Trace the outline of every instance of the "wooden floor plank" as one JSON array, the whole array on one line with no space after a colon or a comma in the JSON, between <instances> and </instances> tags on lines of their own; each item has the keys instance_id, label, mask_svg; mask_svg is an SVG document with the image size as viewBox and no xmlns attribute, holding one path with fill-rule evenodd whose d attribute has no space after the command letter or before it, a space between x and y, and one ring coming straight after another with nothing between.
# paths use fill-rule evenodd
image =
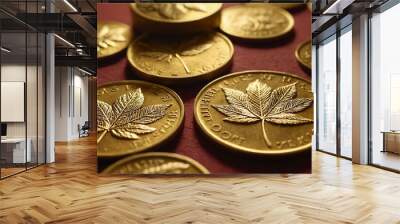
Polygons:
<instances>
[{"instance_id":1,"label":"wooden floor plank","mask_svg":"<svg viewBox=\"0 0 400 224\"><path fill-rule=\"evenodd\" d=\"M91 137L66 144L57 144L56 155L57 163L46 165L0 181L0 223L158 223L292 223L400 223L400 175L368 166L355 165L348 161L318 152L313 152L313 174L242 175L238 177L166 178L103 177L96 174L96 145L95 138Z\"/></svg>"}]
</instances>

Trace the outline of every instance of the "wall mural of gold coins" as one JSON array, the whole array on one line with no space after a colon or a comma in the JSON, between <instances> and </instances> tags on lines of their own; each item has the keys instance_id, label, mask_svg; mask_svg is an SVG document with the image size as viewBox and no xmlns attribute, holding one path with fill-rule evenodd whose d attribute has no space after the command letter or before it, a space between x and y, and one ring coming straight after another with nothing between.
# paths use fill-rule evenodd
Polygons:
<instances>
[{"instance_id":1,"label":"wall mural of gold coins","mask_svg":"<svg viewBox=\"0 0 400 224\"><path fill-rule=\"evenodd\" d=\"M313 133L313 94L310 81L311 55L311 13L304 4L245 3L241 4L201 3L143 3L121 4L104 3L98 5L98 44L97 141L98 171L103 174L185 174L284 173L311 173L311 141Z\"/></svg>"}]
</instances>

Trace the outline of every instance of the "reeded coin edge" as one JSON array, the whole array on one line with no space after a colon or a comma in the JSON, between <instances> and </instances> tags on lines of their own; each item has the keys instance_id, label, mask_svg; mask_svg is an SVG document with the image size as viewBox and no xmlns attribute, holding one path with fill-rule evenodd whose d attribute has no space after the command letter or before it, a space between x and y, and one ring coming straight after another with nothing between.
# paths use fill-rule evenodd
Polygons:
<instances>
[{"instance_id":1,"label":"reeded coin edge","mask_svg":"<svg viewBox=\"0 0 400 224\"><path fill-rule=\"evenodd\" d=\"M299 44L296 48L295 52L295 56L298 62L305 67L309 69L311 69L311 66L304 62L301 58L299 54L301 48L305 45L312 42L310 41L312 40L308 40L308 41L303 42Z\"/></svg>"},{"instance_id":2,"label":"reeded coin edge","mask_svg":"<svg viewBox=\"0 0 400 224\"><path fill-rule=\"evenodd\" d=\"M108 24L118 24L120 26L126 26L128 28L129 32L129 42L128 40L126 44L124 44L123 48L119 50L114 53L107 55L98 55L97 53L97 59L101 59L113 56L119 53L120 53L128 48L132 40L133 35L132 28L128 25L124 23L123 23L116 21L108 20L106 21L97 21L98 25L103 24L101 25Z\"/></svg>"},{"instance_id":3,"label":"reeded coin edge","mask_svg":"<svg viewBox=\"0 0 400 224\"><path fill-rule=\"evenodd\" d=\"M229 59L225 63L218 67L213 70L209 71L206 73L195 75L189 75L191 76L184 75L175 77L156 75L158 74L152 74L142 70L138 66L134 61L133 58L133 49L132 49L137 39L139 39L145 35L147 35L146 33L141 35L134 41L130 44L127 50L127 56L130 66L132 66L139 74L136 75L149 79L160 78L164 81L178 81L176 82L187 80L203 77L201 76L208 76L209 74L218 73L219 70L224 68L230 64L232 62L234 54L234 46L230 39L225 35L219 32L215 32L215 33L227 42L231 51L231 53ZM218 74L215 74L208 78L212 78Z\"/></svg>"},{"instance_id":4,"label":"reeded coin edge","mask_svg":"<svg viewBox=\"0 0 400 224\"><path fill-rule=\"evenodd\" d=\"M192 165L197 169L203 174L209 174L210 172L201 164L195 160L189 157L180 154L163 152L150 152L146 153L142 153L129 156L118 161L110 165L104 170L103 169L102 174L112 174L112 171L117 167L124 164L134 160L146 157L167 157L185 161ZM156 174L146 174L136 173L139 175L158 175ZM167 175L187 175L185 174L164 174Z\"/></svg>"},{"instance_id":5,"label":"reeded coin edge","mask_svg":"<svg viewBox=\"0 0 400 224\"><path fill-rule=\"evenodd\" d=\"M178 119L178 123L177 127L168 134L165 139L156 144L150 145L152 146L145 147L140 150L137 150L127 149L127 151L123 153L103 153L105 152L99 153L98 149L97 151L97 156L100 157L116 157L139 153L140 152L156 148L166 142L172 139L177 134L178 130L182 127L184 119L185 112L184 110L184 106L183 102L177 93L171 89L167 87L157 84L149 82L138 80L123 80L121 81L115 81L104 84L97 87L97 91L99 88L103 88L115 85L119 85L140 84L154 86L161 88L165 90L173 96L176 100L181 110L181 115Z\"/></svg>"},{"instance_id":6,"label":"reeded coin edge","mask_svg":"<svg viewBox=\"0 0 400 224\"><path fill-rule=\"evenodd\" d=\"M297 147L283 150L274 150L264 151L253 149L251 149L231 143L222 139L207 129L206 125L204 125L199 116L198 108L198 104L201 96L208 88L217 82L230 77L235 76L244 75L248 73L273 73L287 76L299 79L310 84L311 86L311 82L301 77L291 74L283 72L274 71L266 70L248 70L246 71L236 72L221 77L212 81L202 88L197 95L194 102L194 113L195 121L202 131L204 133L210 138L223 146L236 151L249 153L253 154L264 155L277 155L290 154L308 150L311 149L312 143Z\"/></svg>"},{"instance_id":7,"label":"reeded coin edge","mask_svg":"<svg viewBox=\"0 0 400 224\"><path fill-rule=\"evenodd\" d=\"M219 7L213 12L203 17L195 19L187 20L178 20L162 19L149 17L149 16L145 14L137 8L136 3L130 3L130 8L131 6L132 11L143 18L147 19L151 21L160 22L164 23L171 24L188 23L198 21L212 16L222 10L222 3L208 3L211 4L219 4ZM193 3L195 3L194 1Z\"/></svg>"},{"instance_id":8,"label":"reeded coin edge","mask_svg":"<svg viewBox=\"0 0 400 224\"><path fill-rule=\"evenodd\" d=\"M239 38L243 39L256 40L269 40L281 37L286 35L291 32L294 28L295 24L294 17L286 10L282 8L275 6L268 5L262 6L260 7L268 7L277 8L277 9L282 11L282 12L286 17L289 21L289 25L283 33L277 34L272 36L264 37L248 36L244 36L233 33L227 32L224 28L223 22L224 13L226 13L226 10L232 10L233 8L242 7L259 7L261 6L251 5L238 5L236 6L227 7L221 11L221 18L220 29L226 34L230 36Z\"/></svg>"}]
</instances>

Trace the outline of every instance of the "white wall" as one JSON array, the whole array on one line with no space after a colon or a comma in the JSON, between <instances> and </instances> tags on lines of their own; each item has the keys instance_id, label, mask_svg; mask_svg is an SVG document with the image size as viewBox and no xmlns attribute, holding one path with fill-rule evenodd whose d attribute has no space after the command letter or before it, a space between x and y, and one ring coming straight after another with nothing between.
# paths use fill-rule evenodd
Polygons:
<instances>
[{"instance_id":1,"label":"white wall","mask_svg":"<svg viewBox=\"0 0 400 224\"><path fill-rule=\"evenodd\" d=\"M56 127L55 138L56 141L67 141L79 138L78 125L83 125L88 119L88 78L84 76L80 71L75 68L69 67L56 67L56 80L55 103L55 123ZM81 114L79 106L81 106Z\"/></svg>"},{"instance_id":2,"label":"white wall","mask_svg":"<svg viewBox=\"0 0 400 224\"><path fill-rule=\"evenodd\" d=\"M1 67L1 81L12 81L25 82L26 69L25 64L21 65L17 64L3 64ZM25 137L25 122L7 122L7 136L10 137ZM35 88L34 92L28 92L27 95L29 98L36 97L36 90ZM34 69L36 74L36 67L30 66L27 67L29 75ZM28 121L34 120L30 118L30 114L28 114ZM8 108L1 108L2 110L6 110ZM34 101L31 99L27 101L29 102ZM36 83L32 84L36 85Z\"/></svg>"},{"instance_id":3,"label":"white wall","mask_svg":"<svg viewBox=\"0 0 400 224\"><path fill-rule=\"evenodd\" d=\"M28 65L26 68L24 64L12 63L14 64L2 64L1 69L2 81L18 82L22 82L26 83L26 107L22 108L24 114L26 109L27 120L22 122L7 122L7 137L12 138L25 138L25 134L29 140L30 138L30 147L32 151L32 161L36 163L36 158L40 158L38 162L43 163L44 161L44 133L45 135L44 127L45 123L43 114L44 104L43 73L41 73L42 69L41 67L32 66ZM1 108L1 110L8 110L11 108ZM40 155L37 157L37 152Z\"/></svg>"}]
</instances>

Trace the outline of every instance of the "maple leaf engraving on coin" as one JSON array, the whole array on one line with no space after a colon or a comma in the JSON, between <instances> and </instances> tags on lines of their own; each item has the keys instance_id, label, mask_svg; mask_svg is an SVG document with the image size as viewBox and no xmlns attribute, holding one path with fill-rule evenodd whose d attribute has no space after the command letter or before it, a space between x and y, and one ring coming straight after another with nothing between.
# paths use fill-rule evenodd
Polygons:
<instances>
[{"instance_id":1,"label":"maple leaf engraving on coin","mask_svg":"<svg viewBox=\"0 0 400 224\"><path fill-rule=\"evenodd\" d=\"M261 125L264 139L268 147L272 146L267 134L265 126L265 122L284 125L294 125L314 122L312 120L293 113L302 111L309 107L312 103L312 99L308 98L295 98L296 94L296 83L294 83L284 86L279 87L273 90L266 84L261 82L257 79L249 84L245 93L241 91L229 88L223 88L223 89L228 105L211 105L219 112L227 116L222 120L238 123L251 123L261 121Z\"/></svg>"},{"instance_id":2,"label":"maple leaf engraving on coin","mask_svg":"<svg viewBox=\"0 0 400 224\"><path fill-rule=\"evenodd\" d=\"M242 29L248 31L248 32L263 31L267 31L273 29L286 23L286 20L274 14L270 11L263 11L265 10L260 11L254 10L250 15L246 15L246 16L247 17L243 18L238 17L237 25Z\"/></svg>"},{"instance_id":3,"label":"maple leaf engraving on coin","mask_svg":"<svg viewBox=\"0 0 400 224\"><path fill-rule=\"evenodd\" d=\"M109 131L114 137L129 139L140 139L139 135L153 132L157 129L146 125L154 122L165 116L167 109L172 105L166 104L159 104L143 106L144 96L139 87L138 89L128 92L118 97L112 106L109 104L100 100L97 101L97 117L98 123L97 132L101 132L101 133L96 143L99 143Z\"/></svg>"},{"instance_id":4,"label":"maple leaf engraving on coin","mask_svg":"<svg viewBox=\"0 0 400 224\"><path fill-rule=\"evenodd\" d=\"M169 19L179 19L181 18L189 12L191 11L206 12L207 10L204 4L194 3L140 3L137 4L137 7L143 11L153 11L157 12L160 16Z\"/></svg>"},{"instance_id":5,"label":"maple leaf engraving on coin","mask_svg":"<svg viewBox=\"0 0 400 224\"><path fill-rule=\"evenodd\" d=\"M99 52L103 49L106 49L110 47L114 47L117 46L118 42L123 42L127 41L125 37L123 35L124 29L120 28L109 29L111 28L105 24L98 32L97 35L97 52Z\"/></svg>"},{"instance_id":6,"label":"maple leaf engraving on coin","mask_svg":"<svg viewBox=\"0 0 400 224\"><path fill-rule=\"evenodd\" d=\"M190 74L191 72L190 68L187 65L185 61L181 56L194 56L200 54L204 52L213 46L213 38L212 40L196 37L188 41L180 43L178 42L175 47L173 43L167 47L161 48L156 51L152 50L153 47L139 40L138 45L142 46L145 50L138 54L142 56L154 58L160 61L166 60L169 63L171 63L173 58L177 58L178 60L183 66L187 74Z\"/></svg>"}]
</instances>

